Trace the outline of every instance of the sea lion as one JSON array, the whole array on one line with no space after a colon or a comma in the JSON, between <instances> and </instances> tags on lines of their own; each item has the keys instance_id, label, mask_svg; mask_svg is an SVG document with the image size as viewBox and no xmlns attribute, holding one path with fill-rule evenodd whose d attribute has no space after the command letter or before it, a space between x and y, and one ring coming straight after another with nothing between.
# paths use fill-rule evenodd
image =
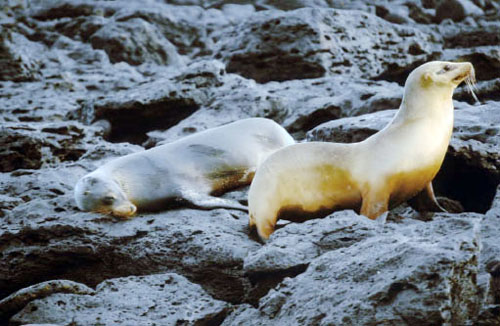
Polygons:
<instances>
[{"instance_id":1,"label":"sea lion","mask_svg":"<svg viewBox=\"0 0 500 326\"><path fill-rule=\"evenodd\" d=\"M213 197L231 189L250 183L257 167L267 156L281 147L295 143L286 130L272 120L261 118L249 118L194 134L173 142L115 159L107 163L83 177L76 183L74 195L79 210L106 213L125 218L132 216L138 210L155 210L164 208L171 202L185 202L190 205L203 209L222 208L230 208L248 211L246 207L235 201Z\"/></svg>"},{"instance_id":2,"label":"sea lion","mask_svg":"<svg viewBox=\"0 0 500 326\"><path fill-rule=\"evenodd\" d=\"M371 219L375 219L394 205L410 199L423 190L420 200L425 198L439 209L439 205L434 196L431 182L437 173L445 156L453 128L453 108L452 97L454 89L464 80L471 86L474 78L474 69L471 63L429 62L418 67L410 73L405 84L404 96L399 110L391 122L382 130L361 142L348 144L320 142L300 143L278 150L267 158L258 169L250 188L248 197L250 226L256 226L258 233L262 239L267 239L273 231L278 218L292 216L310 216L323 215L339 209L354 209Z\"/></svg>"}]
</instances>

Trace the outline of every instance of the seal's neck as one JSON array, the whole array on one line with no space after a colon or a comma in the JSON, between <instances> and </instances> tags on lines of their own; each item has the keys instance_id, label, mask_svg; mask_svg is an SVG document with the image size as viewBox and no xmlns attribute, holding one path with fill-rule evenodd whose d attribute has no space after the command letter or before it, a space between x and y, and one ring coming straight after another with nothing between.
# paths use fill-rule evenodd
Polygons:
<instances>
[{"instance_id":1,"label":"seal's neck","mask_svg":"<svg viewBox=\"0 0 500 326\"><path fill-rule=\"evenodd\" d=\"M453 87L432 87L424 88L419 85L410 85L405 88L405 93L399 110L393 122L406 121L413 121L419 119L431 119L435 121L444 119L448 120L453 118L453 104L452 99L453 91Z\"/></svg>"}]
</instances>

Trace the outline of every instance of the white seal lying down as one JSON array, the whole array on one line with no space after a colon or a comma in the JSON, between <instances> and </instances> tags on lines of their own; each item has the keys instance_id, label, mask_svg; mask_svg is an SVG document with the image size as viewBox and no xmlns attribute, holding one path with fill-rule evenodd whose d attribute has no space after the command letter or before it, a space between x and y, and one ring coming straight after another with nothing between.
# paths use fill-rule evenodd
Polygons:
<instances>
[{"instance_id":1,"label":"white seal lying down","mask_svg":"<svg viewBox=\"0 0 500 326\"><path fill-rule=\"evenodd\" d=\"M246 207L235 201L214 197L234 188L250 183L258 166L269 155L280 148L294 143L293 138L279 125L271 120L263 118L249 118L194 134L173 142L118 158L107 163L80 179L75 186L75 198L78 208L84 211L94 211L126 218L132 216L138 210L155 210L167 207L169 203L181 201L193 206L205 209L220 208L229 208L247 211Z\"/></svg>"}]
</instances>

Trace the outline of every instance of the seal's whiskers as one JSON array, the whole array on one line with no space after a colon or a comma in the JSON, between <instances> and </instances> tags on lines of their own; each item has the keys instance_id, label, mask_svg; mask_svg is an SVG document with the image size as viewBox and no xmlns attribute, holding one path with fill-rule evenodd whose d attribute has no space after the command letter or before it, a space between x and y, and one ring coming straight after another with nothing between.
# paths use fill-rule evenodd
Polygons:
<instances>
[{"instance_id":1,"label":"seal's whiskers","mask_svg":"<svg viewBox=\"0 0 500 326\"><path fill-rule=\"evenodd\" d=\"M466 85L469 93L472 95L476 102L480 102L474 91L475 90L477 91L475 75L475 72L473 68L472 68L468 76L466 77L465 82Z\"/></svg>"}]
</instances>

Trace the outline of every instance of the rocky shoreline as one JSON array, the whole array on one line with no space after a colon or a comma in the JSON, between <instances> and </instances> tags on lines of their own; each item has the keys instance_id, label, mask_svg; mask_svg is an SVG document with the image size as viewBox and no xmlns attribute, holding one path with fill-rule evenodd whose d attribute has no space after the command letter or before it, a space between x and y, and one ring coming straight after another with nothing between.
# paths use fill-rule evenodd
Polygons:
<instances>
[{"instance_id":1,"label":"rocky shoreline","mask_svg":"<svg viewBox=\"0 0 500 326\"><path fill-rule=\"evenodd\" d=\"M328 0L271 1L187 0L163 1L6 0L0 4L0 209L0 324L115 325L455 325L500 325L500 46L500 2L493 0L342 1ZM154 213L143 213L127 221L77 210L72 196L76 180L108 160L241 118L267 117L281 124L300 141L358 142L381 129L390 120L401 101L404 79L413 68L429 60L470 61L476 68L478 104L463 86L455 90L455 128L444 164L434 183L440 201L450 213L419 214L405 204L391 211L385 223L373 222L348 210L325 217L300 223L283 221L267 243L262 244L249 229L246 213L221 209L206 211L184 208ZM224 195L246 203L247 187Z\"/></svg>"}]
</instances>

